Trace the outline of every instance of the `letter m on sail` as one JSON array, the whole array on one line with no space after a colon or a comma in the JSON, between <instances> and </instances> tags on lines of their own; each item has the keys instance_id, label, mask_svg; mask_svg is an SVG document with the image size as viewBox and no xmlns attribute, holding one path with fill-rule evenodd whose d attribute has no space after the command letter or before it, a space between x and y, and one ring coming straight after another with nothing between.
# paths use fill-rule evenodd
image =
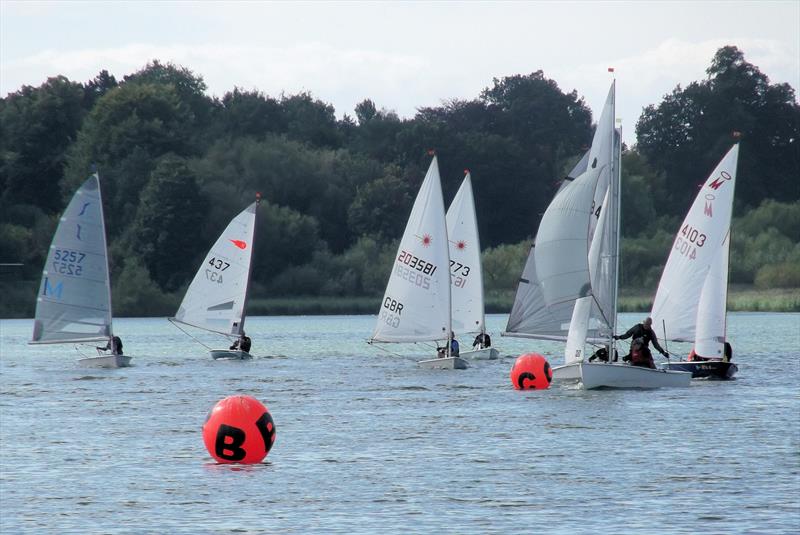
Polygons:
<instances>
[{"instance_id":1,"label":"letter m on sail","mask_svg":"<svg viewBox=\"0 0 800 535\"><path fill-rule=\"evenodd\" d=\"M713 182L709 184L709 188L716 190L726 181L720 177L717 177Z\"/></svg>"},{"instance_id":2,"label":"letter m on sail","mask_svg":"<svg viewBox=\"0 0 800 535\"><path fill-rule=\"evenodd\" d=\"M44 286L44 290L43 294L46 296L54 296L58 299L60 299L62 295L63 289L63 282L58 282L54 287L50 284L49 279L45 276Z\"/></svg>"},{"instance_id":3,"label":"letter m on sail","mask_svg":"<svg viewBox=\"0 0 800 535\"><path fill-rule=\"evenodd\" d=\"M704 214L709 217L713 217L712 208L712 204L710 201L706 201L704 210Z\"/></svg>"}]
</instances>

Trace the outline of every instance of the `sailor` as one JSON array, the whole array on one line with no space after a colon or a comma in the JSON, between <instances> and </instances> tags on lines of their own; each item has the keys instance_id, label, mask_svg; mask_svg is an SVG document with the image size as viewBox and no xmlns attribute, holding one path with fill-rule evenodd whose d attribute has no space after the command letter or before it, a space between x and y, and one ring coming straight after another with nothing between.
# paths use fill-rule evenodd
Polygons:
<instances>
[{"instance_id":1,"label":"sailor","mask_svg":"<svg viewBox=\"0 0 800 535\"><path fill-rule=\"evenodd\" d=\"M110 339L105 347L96 347L97 350L106 351L111 351L113 355L123 355L123 345L120 337L115 335Z\"/></svg>"},{"instance_id":2,"label":"sailor","mask_svg":"<svg viewBox=\"0 0 800 535\"><path fill-rule=\"evenodd\" d=\"M490 337L488 333L482 332L477 335L474 340L472 345L474 349L475 348L482 349L491 347L491 341Z\"/></svg>"},{"instance_id":3,"label":"sailor","mask_svg":"<svg viewBox=\"0 0 800 535\"><path fill-rule=\"evenodd\" d=\"M643 322L636 325L631 328L623 335L615 335L613 339L618 340L632 338L631 349L628 356L622 360L632 360L633 364L634 345L638 345L636 341L640 341L642 346L641 350L644 359L639 362L646 362L651 365L653 360L649 347L649 343L652 342L654 347L665 357L669 355L659 344L655 333L652 328L652 319L648 316ZM655 367L654 364L648 367Z\"/></svg>"},{"instance_id":4,"label":"sailor","mask_svg":"<svg viewBox=\"0 0 800 535\"><path fill-rule=\"evenodd\" d=\"M251 339L242 331L240 338L236 340L233 344L229 349L232 350L240 349L242 352L249 353L251 346Z\"/></svg>"},{"instance_id":5,"label":"sailor","mask_svg":"<svg viewBox=\"0 0 800 535\"><path fill-rule=\"evenodd\" d=\"M450 344L451 350L451 356L454 357L458 357L459 355L459 344L455 337L454 333L451 332L451 340Z\"/></svg>"}]
</instances>

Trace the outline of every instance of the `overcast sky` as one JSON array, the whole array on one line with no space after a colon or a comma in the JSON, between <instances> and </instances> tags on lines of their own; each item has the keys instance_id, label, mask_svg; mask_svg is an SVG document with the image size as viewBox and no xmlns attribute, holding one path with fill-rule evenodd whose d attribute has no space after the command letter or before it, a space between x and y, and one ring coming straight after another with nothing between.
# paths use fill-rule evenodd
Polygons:
<instances>
[{"instance_id":1,"label":"overcast sky","mask_svg":"<svg viewBox=\"0 0 800 535\"><path fill-rule=\"evenodd\" d=\"M615 67L618 82L617 116L622 119L626 142L631 143L636 120L645 106L657 103L677 85L703 79L715 51L722 45L734 44L773 81L800 86L800 0L773 1L497 2L226 2L70 1L47 2L0 0L0 94L4 96L25 84L37 86L58 73L83 83L105 68L119 79L154 59L183 65L204 78L212 95L220 96L237 86L275 96L305 91L335 106L338 117L353 113L354 105L366 98L407 118L419 107L440 105L444 99L473 99L497 77L541 71L564 91L578 90L597 118L611 80L607 67Z\"/></svg>"}]
</instances>

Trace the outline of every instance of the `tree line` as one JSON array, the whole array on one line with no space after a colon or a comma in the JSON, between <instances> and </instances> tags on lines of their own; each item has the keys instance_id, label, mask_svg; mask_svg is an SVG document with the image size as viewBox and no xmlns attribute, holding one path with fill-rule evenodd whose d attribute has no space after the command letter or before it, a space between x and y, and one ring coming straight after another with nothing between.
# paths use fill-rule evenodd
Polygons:
<instances>
[{"instance_id":1,"label":"tree line","mask_svg":"<svg viewBox=\"0 0 800 535\"><path fill-rule=\"evenodd\" d=\"M257 191L263 195L254 261L253 296L379 296L412 203L429 161L428 148L438 152L446 200L453 197L467 167L472 172L488 292L512 292L538 222L558 183L590 143L593 131L592 114L577 91L565 92L541 71L496 79L472 100L449 100L404 119L366 99L338 120L333 107L308 93L274 96L236 87L220 98L208 97L203 77L182 66L155 61L119 80L104 70L85 84L56 75L37 87L25 86L0 101L0 263L21 263L0 271L4 294L0 315L32 315L41 270L58 217L79 184L96 168L103 188L115 306L117 314L171 314L207 250L230 219L253 200ZM672 90L661 102L646 107L636 125L637 145L623 149L622 286L655 289L670 243L698 187L732 143L731 132L739 131L742 137L732 242L731 281L765 287L800 287L800 109L792 86L773 83L733 45L718 49L703 80Z\"/></svg>"}]
</instances>

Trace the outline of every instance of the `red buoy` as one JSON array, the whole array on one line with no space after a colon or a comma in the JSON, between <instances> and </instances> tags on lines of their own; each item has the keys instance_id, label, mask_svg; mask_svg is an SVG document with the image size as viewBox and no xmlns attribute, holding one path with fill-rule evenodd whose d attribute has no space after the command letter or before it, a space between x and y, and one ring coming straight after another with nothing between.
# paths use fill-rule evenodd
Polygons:
<instances>
[{"instance_id":1,"label":"red buoy","mask_svg":"<svg viewBox=\"0 0 800 535\"><path fill-rule=\"evenodd\" d=\"M552 377L552 371L550 365L542 355L534 353L519 356L512 368L510 374L511 381L515 389L519 390L532 389L545 389L549 388Z\"/></svg>"},{"instance_id":2,"label":"red buoy","mask_svg":"<svg viewBox=\"0 0 800 535\"><path fill-rule=\"evenodd\" d=\"M203 426L203 439L209 454L219 463L255 464L261 462L269 452L276 438L276 428L267 407L251 396L237 395L222 399L210 411Z\"/></svg>"}]
</instances>

